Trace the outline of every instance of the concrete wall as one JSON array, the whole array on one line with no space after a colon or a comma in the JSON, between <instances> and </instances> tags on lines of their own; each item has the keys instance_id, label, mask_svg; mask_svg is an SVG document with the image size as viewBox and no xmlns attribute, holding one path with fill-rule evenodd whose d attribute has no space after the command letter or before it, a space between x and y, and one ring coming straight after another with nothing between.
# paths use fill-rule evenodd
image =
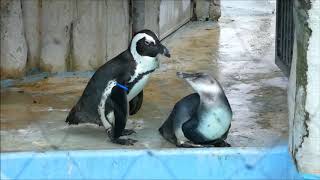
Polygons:
<instances>
[{"instance_id":1,"label":"concrete wall","mask_svg":"<svg viewBox=\"0 0 320 180\"><path fill-rule=\"evenodd\" d=\"M169 0L133 0L133 14L134 12L133 21L133 31L136 32L143 29L150 29L157 33L160 39L162 39L167 36L174 31L190 20L192 15L192 5L191 0L173 0L175 1Z\"/></svg>"},{"instance_id":2,"label":"concrete wall","mask_svg":"<svg viewBox=\"0 0 320 180\"><path fill-rule=\"evenodd\" d=\"M175 30L184 24L191 19L192 13L192 5L190 0L177 0L173 1L169 0L162 0L160 4L159 25L159 38L163 38L167 36Z\"/></svg>"},{"instance_id":3,"label":"concrete wall","mask_svg":"<svg viewBox=\"0 0 320 180\"><path fill-rule=\"evenodd\" d=\"M129 0L113 0L103 1L99 0L93 1L87 1L81 0L76 2L76 7L77 5L73 26L72 54L71 60L72 70L90 70L95 69L127 48L131 32L131 26L129 20Z\"/></svg>"},{"instance_id":4,"label":"concrete wall","mask_svg":"<svg viewBox=\"0 0 320 180\"><path fill-rule=\"evenodd\" d=\"M1 79L10 78L16 78L26 75L26 72L37 72L37 70L52 72L83 70L94 70L111 58L127 48L131 37L131 29L129 0L110 0L106 1L96 0L89 1L83 0L57 1L44 0L1 0Z\"/></svg>"},{"instance_id":5,"label":"concrete wall","mask_svg":"<svg viewBox=\"0 0 320 180\"><path fill-rule=\"evenodd\" d=\"M209 20L216 21L220 18L221 14L221 8L220 10L221 3L220 5L220 0L194 0L195 5L194 14L194 18L197 20L201 20L201 21L205 20Z\"/></svg>"},{"instance_id":6,"label":"concrete wall","mask_svg":"<svg viewBox=\"0 0 320 180\"><path fill-rule=\"evenodd\" d=\"M194 5L192 0L90 0L70 0L66 1L38 0L1 0L1 79L21 77L29 73L35 73L41 71L53 72L95 70L107 60L112 58L127 48L132 35L132 31L136 32L142 29L150 29L157 33L160 39L164 38L187 22L191 19ZM212 12L216 12L220 13L220 0L194 0L198 5L197 10L203 10L202 14L198 13L199 19L202 17L213 17Z\"/></svg>"},{"instance_id":7,"label":"concrete wall","mask_svg":"<svg viewBox=\"0 0 320 180\"><path fill-rule=\"evenodd\" d=\"M0 56L1 60L0 67L1 77L7 77L5 76L13 77L17 77L24 74L27 60L27 47L26 40L24 34L23 18L22 17L21 3L20 0L2 0L1 3L0 15L1 15L0 27L1 27L0 31L1 51Z\"/></svg>"},{"instance_id":8,"label":"concrete wall","mask_svg":"<svg viewBox=\"0 0 320 180\"><path fill-rule=\"evenodd\" d=\"M28 71L32 71L36 70L36 67L39 67L40 59L40 42L41 44L40 37L40 13L41 15L40 1L38 0L28 0L26 1L21 1L22 5L23 24L24 26L25 37L27 44L28 49L27 66L26 70Z\"/></svg>"},{"instance_id":9,"label":"concrete wall","mask_svg":"<svg viewBox=\"0 0 320 180\"><path fill-rule=\"evenodd\" d=\"M149 29L156 33L157 34L159 34L159 16L160 4L160 0L133 0L133 14L134 16L132 17L133 23L133 33L137 32L143 29Z\"/></svg>"},{"instance_id":10,"label":"concrete wall","mask_svg":"<svg viewBox=\"0 0 320 180\"><path fill-rule=\"evenodd\" d=\"M40 30L41 37L40 58L40 69L44 71L55 72L68 71L67 67L68 65L67 61L69 57L70 47L71 41L70 43L72 29L71 28L71 24L73 20L74 1L57 1L43 0L41 5ZM38 18L37 16L33 18Z\"/></svg>"},{"instance_id":11,"label":"concrete wall","mask_svg":"<svg viewBox=\"0 0 320 180\"><path fill-rule=\"evenodd\" d=\"M295 34L293 55L290 78L288 92L289 118L289 147L296 164L300 172L316 174L320 174L320 100L320 40L320 0L312 0L309 2L302 0L294 0L294 12Z\"/></svg>"}]
</instances>

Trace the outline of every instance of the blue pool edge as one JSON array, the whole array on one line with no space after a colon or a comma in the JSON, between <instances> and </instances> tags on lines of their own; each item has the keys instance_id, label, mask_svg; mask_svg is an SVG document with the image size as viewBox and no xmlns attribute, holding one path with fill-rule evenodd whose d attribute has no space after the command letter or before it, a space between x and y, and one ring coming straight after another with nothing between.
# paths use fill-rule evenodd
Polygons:
<instances>
[{"instance_id":1,"label":"blue pool edge","mask_svg":"<svg viewBox=\"0 0 320 180\"><path fill-rule=\"evenodd\" d=\"M172 149L142 149L138 150L132 149L92 150L60 151L36 152L5 152L1 153L1 179L319 179L319 176L298 173L289 154L286 144L269 148L257 148L251 147L243 148L239 147L223 148Z\"/></svg>"}]
</instances>

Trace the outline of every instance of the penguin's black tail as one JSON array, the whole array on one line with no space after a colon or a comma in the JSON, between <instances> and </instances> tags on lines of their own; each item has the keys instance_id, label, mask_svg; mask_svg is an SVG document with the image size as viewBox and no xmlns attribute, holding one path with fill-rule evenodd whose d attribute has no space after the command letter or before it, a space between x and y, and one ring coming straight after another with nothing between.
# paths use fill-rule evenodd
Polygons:
<instances>
[{"instance_id":1,"label":"penguin's black tail","mask_svg":"<svg viewBox=\"0 0 320 180\"><path fill-rule=\"evenodd\" d=\"M163 135L163 130L164 132L163 127L164 126L161 126L158 130L161 135Z\"/></svg>"},{"instance_id":2,"label":"penguin's black tail","mask_svg":"<svg viewBox=\"0 0 320 180\"><path fill-rule=\"evenodd\" d=\"M77 114L76 107L73 107L70 111L65 121L67 123L70 125L75 124L79 124L80 122L80 120L76 114Z\"/></svg>"},{"instance_id":3,"label":"penguin's black tail","mask_svg":"<svg viewBox=\"0 0 320 180\"><path fill-rule=\"evenodd\" d=\"M176 138L174 133L173 132L172 123L166 121L158 130L159 132L163 137L165 139L170 142L174 144L177 142L177 138Z\"/></svg>"}]
</instances>

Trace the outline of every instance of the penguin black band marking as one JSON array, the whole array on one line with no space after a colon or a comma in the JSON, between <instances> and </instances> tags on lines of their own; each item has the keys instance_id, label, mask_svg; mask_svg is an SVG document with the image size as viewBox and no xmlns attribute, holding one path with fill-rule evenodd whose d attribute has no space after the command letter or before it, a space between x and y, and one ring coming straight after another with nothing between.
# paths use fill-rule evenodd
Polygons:
<instances>
[{"instance_id":1,"label":"penguin black band marking","mask_svg":"<svg viewBox=\"0 0 320 180\"><path fill-rule=\"evenodd\" d=\"M132 88L134 84L135 84L140 80L146 75L151 73L155 71L155 69L151 70L145 72L138 75L137 78L135 78L132 82L128 84L130 90Z\"/></svg>"},{"instance_id":2,"label":"penguin black band marking","mask_svg":"<svg viewBox=\"0 0 320 180\"><path fill-rule=\"evenodd\" d=\"M116 83L116 87L117 86L125 90L126 91L130 90L125 86L118 83Z\"/></svg>"}]
</instances>

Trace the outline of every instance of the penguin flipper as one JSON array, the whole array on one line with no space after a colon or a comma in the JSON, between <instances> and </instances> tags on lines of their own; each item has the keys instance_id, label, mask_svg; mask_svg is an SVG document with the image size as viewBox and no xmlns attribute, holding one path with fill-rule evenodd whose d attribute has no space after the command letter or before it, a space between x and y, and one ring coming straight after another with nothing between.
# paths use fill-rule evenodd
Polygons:
<instances>
[{"instance_id":1,"label":"penguin flipper","mask_svg":"<svg viewBox=\"0 0 320 180\"><path fill-rule=\"evenodd\" d=\"M142 105L143 99L143 89L140 93L129 102L129 112L130 110L129 114L132 115L136 114L140 109Z\"/></svg>"},{"instance_id":2,"label":"penguin flipper","mask_svg":"<svg viewBox=\"0 0 320 180\"><path fill-rule=\"evenodd\" d=\"M113 109L114 117L114 121L112 125L112 139L118 139L122 134L125 128L127 120L128 114L128 106L127 95L125 91L121 88L117 86L114 86L111 93L111 101L108 101L111 103L106 103L106 106L111 106L112 111ZM105 114L108 114L107 109L110 109L106 107L105 110L106 110Z\"/></svg>"},{"instance_id":3,"label":"penguin flipper","mask_svg":"<svg viewBox=\"0 0 320 180\"><path fill-rule=\"evenodd\" d=\"M198 123L198 121L196 115L193 115L191 118L182 125L182 130L186 138L193 142L194 143L198 144L202 144L202 143L207 141L207 139L200 134L197 129Z\"/></svg>"},{"instance_id":4,"label":"penguin flipper","mask_svg":"<svg viewBox=\"0 0 320 180\"><path fill-rule=\"evenodd\" d=\"M134 143L138 141L133 139L128 138L126 139L120 138L122 139L118 138L123 135L125 128L127 120L128 114L128 107L129 105L127 99L127 95L125 91L117 86L116 86L112 88L111 97L111 103L106 103L106 106L112 106L112 108L114 116L114 121L111 128L111 132L108 135L113 143L119 144L122 145L134 145ZM108 113L110 112L104 112L106 113L104 114ZM107 107L104 109L108 109Z\"/></svg>"},{"instance_id":5,"label":"penguin flipper","mask_svg":"<svg viewBox=\"0 0 320 180\"><path fill-rule=\"evenodd\" d=\"M160 134L168 141L179 146L182 137L180 136L185 136L182 134L180 135L176 133L177 128L181 128L182 125L189 120L196 110L200 102L200 98L198 94L196 92L185 97L177 102L174 107L172 111L167 119L162 125L159 129Z\"/></svg>"},{"instance_id":6,"label":"penguin flipper","mask_svg":"<svg viewBox=\"0 0 320 180\"><path fill-rule=\"evenodd\" d=\"M171 113L167 120L166 120L158 130L159 132L163 137L163 138L172 143L175 144L177 143L177 139L174 133L174 129L172 120L172 116L174 116L174 113Z\"/></svg>"}]
</instances>

